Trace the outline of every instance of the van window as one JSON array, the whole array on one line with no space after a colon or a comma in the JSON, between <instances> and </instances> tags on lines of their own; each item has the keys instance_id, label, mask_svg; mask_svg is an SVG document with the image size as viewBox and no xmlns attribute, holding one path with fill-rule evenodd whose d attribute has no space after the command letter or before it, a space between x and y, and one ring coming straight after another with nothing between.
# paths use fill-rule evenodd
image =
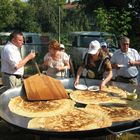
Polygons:
<instances>
[{"instance_id":1,"label":"van window","mask_svg":"<svg viewBox=\"0 0 140 140\"><path fill-rule=\"evenodd\" d=\"M80 46L82 47L86 47L87 49L91 41L96 40L98 40L100 43L100 36L91 36L87 35L89 36L83 35L81 35L80 38Z\"/></svg>"},{"instance_id":2,"label":"van window","mask_svg":"<svg viewBox=\"0 0 140 140\"><path fill-rule=\"evenodd\" d=\"M9 38L8 36L0 36L0 45L5 45L7 42Z\"/></svg>"},{"instance_id":3,"label":"van window","mask_svg":"<svg viewBox=\"0 0 140 140\"><path fill-rule=\"evenodd\" d=\"M77 39L79 39L75 36L71 38L72 40L72 46L77 46Z\"/></svg>"},{"instance_id":4,"label":"van window","mask_svg":"<svg viewBox=\"0 0 140 140\"><path fill-rule=\"evenodd\" d=\"M25 40L26 42L24 43L32 43L33 41L32 37L30 36L26 37Z\"/></svg>"},{"instance_id":5,"label":"van window","mask_svg":"<svg viewBox=\"0 0 140 140\"><path fill-rule=\"evenodd\" d=\"M49 37L47 36L40 35L42 36L40 36L41 44L48 44L49 40Z\"/></svg>"},{"instance_id":6,"label":"van window","mask_svg":"<svg viewBox=\"0 0 140 140\"><path fill-rule=\"evenodd\" d=\"M91 41L96 40L100 42L100 43L102 42L106 42L110 48L111 47L117 48L118 47L117 40L115 36L110 34L110 35L103 34L101 35L76 35L78 36L74 35L73 37L73 35L69 37L70 42L72 43L72 47L77 47L88 48Z\"/></svg>"}]
</instances>

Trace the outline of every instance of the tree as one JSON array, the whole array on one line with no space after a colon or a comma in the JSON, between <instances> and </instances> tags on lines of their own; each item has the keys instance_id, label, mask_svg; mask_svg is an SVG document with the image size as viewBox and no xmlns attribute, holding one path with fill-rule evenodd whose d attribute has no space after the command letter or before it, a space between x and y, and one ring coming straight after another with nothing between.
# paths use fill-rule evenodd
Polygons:
<instances>
[{"instance_id":1,"label":"tree","mask_svg":"<svg viewBox=\"0 0 140 140\"><path fill-rule=\"evenodd\" d=\"M14 8L10 0L0 0L0 31L8 30L7 26L8 27L14 27L14 25L16 21L16 14L14 10Z\"/></svg>"},{"instance_id":2,"label":"tree","mask_svg":"<svg viewBox=\"0 0 140 140\"><path fill-rule=\"evenodd\" d=\"M107 10L106 10L102 8L98 8L98 9L94 11L95 15L96 22L95 20L96 24L95 22L97 30L104 32L106 32L110 31L111 26L110 28L109 24L109 20L108 15L109 17Z\"/></svg>"},{"instance_id":3,"label":"tree","mask_svg":"<svg viewBox=\"0 0 140 140\"><path fill-rule=\"evenodd\" d=\"M63 32L77 31L81 31L85 30L88 31L86 30L91 30L91 26L88 18L84 11L83 11L80 9L74 9L72 10L66 10L66 13L65 18L64 16L62 22L63 28Z\"/></svg>"},{"instance_id":4,"label":"tree","mask_svg":"<svg viewBox=\"0 0 140 140\"><path fill-rule=\"evenodd\" d=\"M119 12L117 12L117 11L113 9L109 12L111 13L111 17L110 18L111 22L110 26L114 28L110 31L115 32L117 33L115 34L119 37L120 36L128 36L129 32L130 31L132 27L131 23L132 17L131 19L131 14L130 12L125 10L126 9L123 9Z\"/></svg>"},{"instance_id":5,"label":"tree","mask_svg":"<svg viewBox=\"0 0 140 140\"><path fill-rule=\"evenodd\" d=\"M115 9L119 11L120 10L123 8L127 8L128 6L128 0L103 0L104 2L104 6L105 4L106 9L110 10L111 9Z\"/></svg>"},{"instance_id":6,"label":"tree","mask_svg":"<svg viewBox=\"0 0 140 140\"><path fill-rule=\"evenodd\" d=\"M34 7L31 6L27 3L23 2L19 0L14 0L13 3L14 8L16 15L16 22L14 28L16 28L23 31L32 32L41 32L41 29L39 25L35 19L35 11Z\"/></svg>"},{"instance_id":7,"label":"tree","mask_svg":"<svg viewBox=\"0 0 140 140\"><path fill-rule=\"evenodd\" d=\"M42 29L42 31L51 32L52 32L56 33L58 30L58 6L55 0L29 0L29 4L35 8L36 13L35 13L37 21L41 27Z\"/></svg>"},{"instance_id":8,"label":"tree","mask_svg":"<svg viewBox=\"0 0 140 140\"><path fill-rule=\"evenodd\" d=\"M95 10L99 8L104 7L104 5L103 0L80 0L79 3L79 4L81 7L83 11L84 9L85 13L92 14L94 11Z\"/></svg>"}]
</instances>

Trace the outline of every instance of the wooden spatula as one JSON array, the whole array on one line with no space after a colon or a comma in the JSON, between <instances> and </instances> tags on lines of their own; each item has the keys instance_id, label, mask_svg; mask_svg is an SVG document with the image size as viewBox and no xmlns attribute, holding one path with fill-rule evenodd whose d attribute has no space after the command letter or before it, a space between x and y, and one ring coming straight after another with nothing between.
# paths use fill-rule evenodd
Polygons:
<instances>
[{"instance_id":1,"label":"wooden spatula","mask_svg":"<svg viewBox=\"0 0 140 140\"><path fill-rule=\"evenodd\" d=\"M30 77L25 79L24 81L24 85L26 93L28 100L46 100L59 99L68 98L68 95L62 83L58 80L46 75L42 74L41 73L37 64L35 60L36 69L37 67L38 74L31 76Z\"/></svg>"}]
</instances>

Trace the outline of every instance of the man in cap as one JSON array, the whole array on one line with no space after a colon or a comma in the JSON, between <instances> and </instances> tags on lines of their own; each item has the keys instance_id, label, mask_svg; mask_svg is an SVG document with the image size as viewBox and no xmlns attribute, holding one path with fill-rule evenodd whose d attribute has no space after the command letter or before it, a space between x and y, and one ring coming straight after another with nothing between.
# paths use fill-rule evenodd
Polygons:
<instances>
[{"instance_id":1,"label":"man in cap","mask_svg":"<svg viewBox=\"0 0 140 140\"><path fill-rule=\"evenodd\" d=\"M106 42L101 42L100 44L103 51L107 54L110 59L112 55L109 51L108 46Z\"/></svg>"},{"instance_id":2,"label":"man in cap","mask_svg":"<svg viewBox=\"0 0 140 140\"><path fill-rule=\"evenodd\" d=\"M64 52L65 52L65 48L64 44L60 44L60 50Z\"/></svg>"},{"instance_id":3,"label":"man in cap","mask_svg":"<svg viewBox=\"0 0 140 140\"><path fill-rule=\"evenodd\" d=\"M67 56L69 56L70 70L71 71L67 71L67 70L66 68L65 74L70 76L71 78L71 76L74 77L75 77L74 67L72 61L70 57L70 55ZM66 53L64 44L60 44L60 51L65 52Z\"/></svg>"},{"instance_id":4,"label":"man in cap","mask_svg":"<svg viewBox=\"0 0 140 140\"><path fill-rule=\"evenodd\" d=\"M74 82L75 85L79 83L80 75L81 77L82 72L86 69L87 72L85 76L88 78L92 78L102 80L100 87L101 90L106 84L106 83L110 81L112 77L112 69L111 64L109 58L101 48L100 43L96 40L95 40L93 41L89 44L89 48L86 54L85 55L84 59L82 63L77 72L76 78ZM105 75L106 72L106 77Z\"/></svg>"}]
</instances>

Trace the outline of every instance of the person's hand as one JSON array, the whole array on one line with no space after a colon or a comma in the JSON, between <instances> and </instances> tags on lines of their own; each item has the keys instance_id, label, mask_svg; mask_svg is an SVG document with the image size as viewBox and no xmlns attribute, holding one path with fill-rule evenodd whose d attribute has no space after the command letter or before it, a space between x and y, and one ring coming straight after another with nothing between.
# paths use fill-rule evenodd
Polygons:
<instances>
[{"instance_id":1,"label":"person's hand","mask_svg":"<svg viewBox=\"0 0 140 140\"><path fill-rule=\"evenodd\" d=\"M64 67L60 66L55 66L56 70L59 71L64 70Z\"/></svg>"},{"instance_id":2,"label":"person's hand","mask_svg":"<svg viewBox=\"0 0 140 140\"><path fill-rule=\"evenodd\" d=\"M134 66L135 65L135 61L129 61L129 63L127 63L131 66Z\"/></svg>"},{"instance_id":3,"label":"person's hand","mask_svg":"<svg viewBox=\"0 0 140 140\"><path fill-rule=\"evenodd\" d=\"M100 85L100 90L102 90L105 86L105 82L103 80L102 83Z\"/></svg>"},{"instance_id":4,"label":"person's hand","mask_svg":"<svg viewBox=\"0 0 140 140\"><path fill-rule=\"evenodd\" d=\"M46 61L51 62L52 61L52 57L48 57Z\"/></svg>"},{"instance_id":5,"label":"person's hand","mask_svg":"<svg viewBox=\"0 0 140 140\"><path fill-rule=\"evenodd\" d=\"M28 54L28 59L30 60L34 58L35 58L36 54L35 52L32 52Z\"/></svg>"},{"instance_id":6,"label":"person's hand","mask_svg":"<svg viewBox=\"0 0 140 140\"><path fill-rule=\"evenodd\" d=\"M74 86L75 85L79 84L79 79L77 77L74 82Z\"/></svg>"}]
</instances>

